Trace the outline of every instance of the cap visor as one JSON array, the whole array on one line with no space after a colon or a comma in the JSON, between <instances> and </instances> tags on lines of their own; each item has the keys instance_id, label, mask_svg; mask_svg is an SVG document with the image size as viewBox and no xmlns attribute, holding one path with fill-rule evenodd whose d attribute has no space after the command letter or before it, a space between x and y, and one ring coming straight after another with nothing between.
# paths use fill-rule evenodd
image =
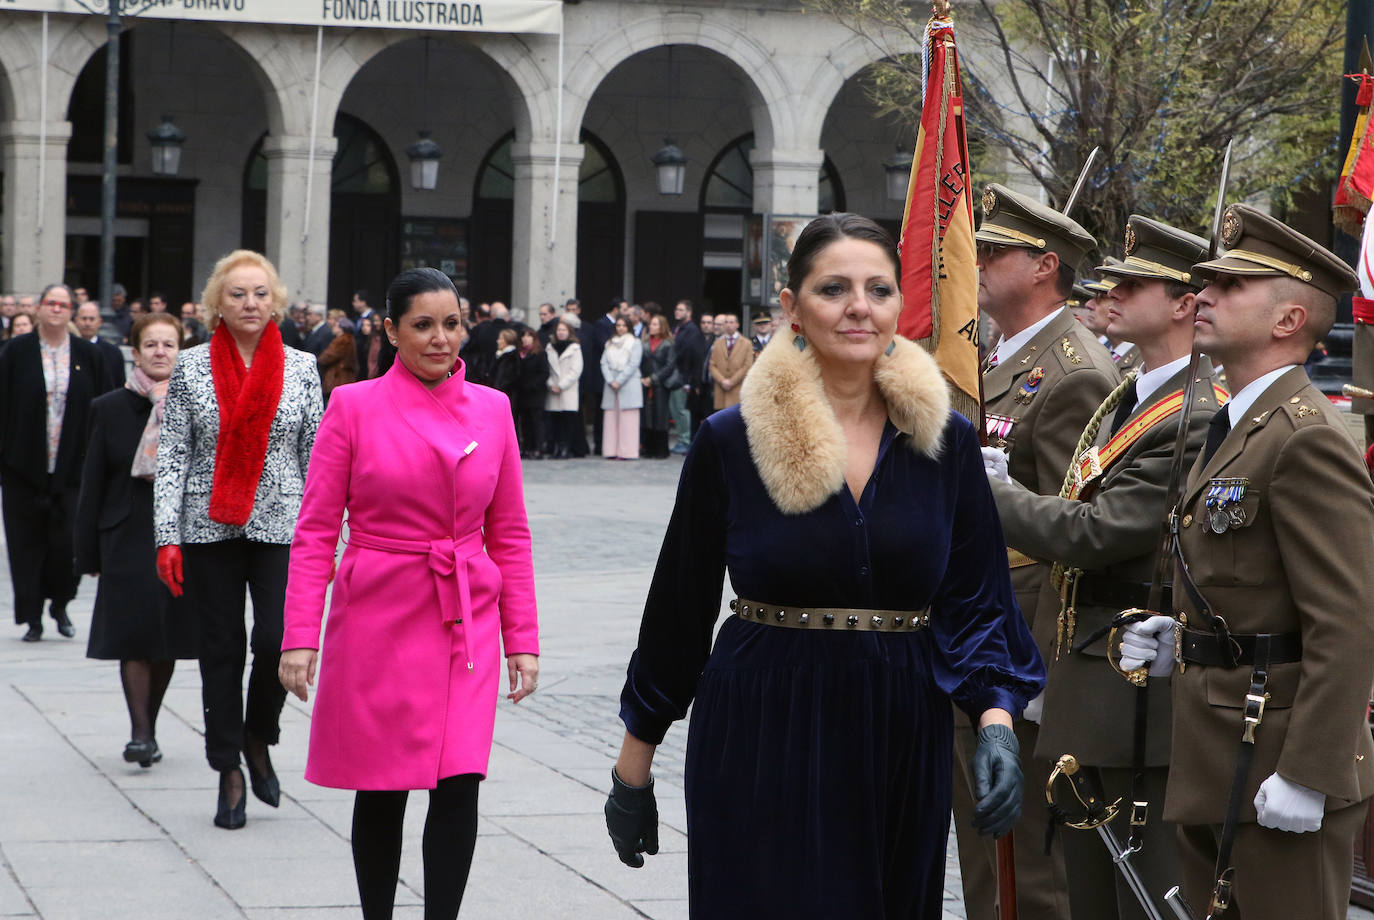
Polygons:
<instances>
[{"instance_id":1,"label":"cap visor","mask_svg":"<svg viewBox=\"0 0 1374 920\"><path fill-rule=\"evenodd\" d=\"M1227 253L1216 259L1206 262L1196 264L1193 269L1195 274L1199 274L1209 277L1222 273L1238 275L1257 276L1286 277L1285 273L1277 269L1237 256Z\"/></svg>"}]
</instances>

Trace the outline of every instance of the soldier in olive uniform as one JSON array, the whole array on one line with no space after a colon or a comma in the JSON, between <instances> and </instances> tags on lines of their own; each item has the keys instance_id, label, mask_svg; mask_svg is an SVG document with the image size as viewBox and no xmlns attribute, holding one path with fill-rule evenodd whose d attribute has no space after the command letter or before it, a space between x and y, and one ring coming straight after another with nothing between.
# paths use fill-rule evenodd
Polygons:
<instances>
[{"instance_id":1,"label":"soldier in olive uniform","mask_svg":"<svg viewBox=\"0 0 1374 920\"><path fill-rule=\"evenodd\" d=\"M978 231L979 305L997 324L1002 337L987 358L983 380L989 443L1005 452L1010 477L1036 493L1056 495L1082 428L1119 378L1106 351L1066 306L1078 264L1096 242L1080 225L1056 211L998 185L990 185L983 198L984 218ZM1014 834L1019 920L1044 920L1069 917L1067 886L1061 849L1044 854L1045 810L1028 804ZM964 720L956 720L956 760L965 781L954 781L954 807L966 904L970 920L991 920L995 915L995 852L992 841L974 836L970 823L973 806L967 771L974 751L974 734ZM1049 567L1014 551L1009 552L1018 604L1035 629L1035 604ZM1016 726L1028 791L1043 787L1053 765L1034 756L1036 725L1022 718Z\"/></svg>"},{"instance_id":2,"label":"soldier in olive uniform","mask_svg":"<svg viewBox=\"0 0 1374 920\"><path fill-rule=\"evenodd\" d=\"M1069 496L1037 494L1016 483L993 477L991 484L1009 545L1031 557L1058 561L1061 577L1042 587L1034 616L1038 644L1052 648L1036 754L1051 761L1069 752L1089 771L1109 802L1120 799L1125 805L1113 825L1123 842L1130 836L1131 803L1138 796L1149 804L1142 851L1131 859L1155 899L1178 882L1179 871L1174 829L1161 818L1169 758L1170 707L1167 677L1148 681L1146 745L1135 751L1136 689L1106 662L1107 625L1124 608L1146 608L1157 554L1175 442L1180 423L1193 339L1194 299L1198 289L1192 265L1207 256L1207 243L1194 235L1137 215L1127 225L1124 262L1100 268L1118 282L1110 289L1109 333L1136 343L1142 356L1141 369L1116 388L1095 414L1101 422L1083 435L1089 444L1067 473ZM1097 834L1068 830L1062 836L1073 916L1091 918L1143 918L1147 916L1117 871ZM1196 378L1187 441L1188 460L1199 454L1221 394L1205 357ZM1142 766L1143 786L1132 786L1137 755Z\"/></svg>"},{"instance_id":3,"label":"soldier in olive uniform","mask_svg":"<svg viewBox=\"0 0 1374 920\"><path fill-rule=\"evenodd\" d=\"M1364 713L1374 672L1374 486L1339 415L1307 378L1302 363L1335 322L1336 298L1356 285L1356 275L1329 251L1254 208L1233 204L1224 217L1221 256L1194 269L1209 282L1197 299L1196 344L1226 366L1234 397L1211 423L1205 448L1189 474L1179 511L1174 601L1183 627L1177 634L1168 618L1154 618L1127 628L1121 666L1152 659L1151 673L1167 672L1177 652L1181 662L1173 679L1172 756L1164 818L1178 824L1184 892L1200 914L1211 898L1219 861L1234 871L1229 916L1245 920L1337 920L1346 916L1355 836L1374 790L1374 747ZM1234 778L1250 760L1239 783L1239 812L1230 859L1218 860Z\"/></svg>"}]
</instances>

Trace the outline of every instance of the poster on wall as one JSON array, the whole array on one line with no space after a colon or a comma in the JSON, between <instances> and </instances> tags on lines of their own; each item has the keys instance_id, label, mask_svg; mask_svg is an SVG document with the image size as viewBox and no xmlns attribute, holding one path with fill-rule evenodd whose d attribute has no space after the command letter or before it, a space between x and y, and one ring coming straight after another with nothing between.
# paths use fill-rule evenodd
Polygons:
<instances>
[{"instance_id":1,"label":"poster on wall","mask_svg":"<svg viewBox=\"0 0 1374 920\"><path fill-rule=\"evenodd\" d=\"M401 269L431 267L439 270L450 277L461 295L466 295L468 264L468 220L456 218L406 217L402 219L401 248Z\"/></svg>"},{"instance_id":2,"label":"poster on wall","mask_svg":"<svg viewBox=\"0 0 1374 920\"><path fill-rule=\"evenodd\" d=\"M744 237L743 269L741 273L741 302L747 304L757 304L763 301L765 259L763 246L764 216L755 214L746 217Z\"/></svg>"},{"instance_id":3,"label":"poster on wall","mask_svg":"<svg viewBox=\"0 0 1374 920\"><path fill-rule=\"evenodd\" d=\"M797 215L769 215L767 219L767 233L763 245L766 255L765 289L766 303L770 306L780 306L779 294L787 282L787 262L802 230L814 217Z\"/></svg>"}]
</instances>

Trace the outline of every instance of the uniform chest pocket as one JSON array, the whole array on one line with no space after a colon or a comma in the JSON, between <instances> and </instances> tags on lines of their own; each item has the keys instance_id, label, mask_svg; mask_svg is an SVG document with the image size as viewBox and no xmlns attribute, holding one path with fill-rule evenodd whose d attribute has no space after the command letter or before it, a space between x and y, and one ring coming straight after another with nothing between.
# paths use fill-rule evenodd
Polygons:
<instances>
[{"instance_id":1,"label":"uniform chest pocket","mask_svg":"<svg viewBox=\"0 0 1374 920\"><path fill-rule=\"evenodd\" d=\"M1238 498L1221 495L1209 497L1206 489L1196 502L1194 512L1195 526L1200 528L1200 537L1205 565L1199 565L1199 574L1206 583L1225 586L1254 586L1263 584L1271 577L1278 560L1274 557L1272 566L1262 561L1275 555L1272 536L1267 527L1262 526L1267 513L1267 505L1258 491L1249 488Z\"/></svg>"}]
</instances>

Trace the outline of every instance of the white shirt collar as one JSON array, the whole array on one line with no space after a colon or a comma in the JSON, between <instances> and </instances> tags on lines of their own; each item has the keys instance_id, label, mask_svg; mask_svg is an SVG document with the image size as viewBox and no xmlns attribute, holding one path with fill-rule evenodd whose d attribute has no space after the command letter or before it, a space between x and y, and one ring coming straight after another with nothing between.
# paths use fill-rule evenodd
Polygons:
<instances>
[{"instance_id":1,"label":"white shirt collar","mask_svg":"<svg viewBox=\"0 0 1374 920\"><path fill-rule=\"evenodd\" d=\"M1055 310L1034 324L1010 337L1003 336L999 341L994 353L996 363L1000 365L1013 357L1038 333L1050 324L1052 320L1059 316L1060 310Z\"/></svg>"},{"instance_id":2,"label":"white shirt collar","mask_svg":"<svg viewBox=\"0 0 1374 920\"><path fill-rule=\"evenodd\" d=\"M1243 420L1248 411L1262 394L1278 379L1291 370L1299 365L1294 364L1280 367L1265 374L1248 384L1237 393L1233 395L1227 406L1231 427L1235 427L1239 420Z\"/></svg>"},{"instance_id":3,"label":"white shirt collar","mask_svg":"<svg viewBox=\"0 0 1374 920\"><path fill-rule=\"evenodd\" d=\"M1142 370L1136 381L1136 395L1138 404L1142 404L1172 377L1189 366L1190 356L1183 356L1157 369L1149 370Z\"/></svg>"},{"instance_id":4,"label":"white shirt collar","mask_svg":"<svg viewBox=\"0 0 1374 920\"><path fill-rule=\"evenodd\" d=\"M1112 355L1116 360L1122 357L1129 351L1136 346L1130 342L1121 342L1111 348Z\"/></svg>"}]
</instances>

